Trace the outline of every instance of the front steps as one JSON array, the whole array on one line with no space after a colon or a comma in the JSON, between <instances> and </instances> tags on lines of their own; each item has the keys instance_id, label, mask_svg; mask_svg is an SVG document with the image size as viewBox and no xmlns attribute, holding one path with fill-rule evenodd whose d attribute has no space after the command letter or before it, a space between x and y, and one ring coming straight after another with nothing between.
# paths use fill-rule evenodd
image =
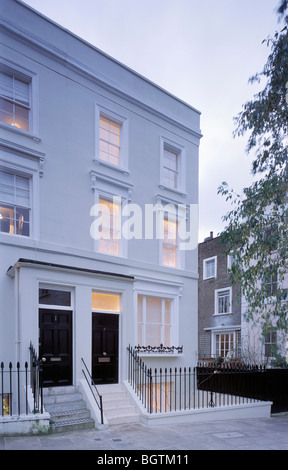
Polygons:
<instances>
[{"instance_id":1,"label":"front steps","mask_svg":"<svg viewBox=\"0 0 288 470\"><path fill-rule=\"evenodd\" d=\"M102 395L102 401L103 405L104 415L109 425L113 425L126 424L140 422L140 415L133 401L128 392L122 384L109 384L105 385L96 385L100 395Z\"/></svg>"},{"instance_id":2,"label":"front steps","mask_svg":"<svg viewBox=\"0 0 288 470\"><path fill-rule=\"evenodd\" d=\"M94 428L95 426L94 420L90 417L90 411L86 408L86 404L82 395L75 386L71 386L67 387L63 387L43 388L43 399L45 411L47 411L50 415L51 422L50 426L53 433L72 430Z\"/></svg>"}]
</instances>

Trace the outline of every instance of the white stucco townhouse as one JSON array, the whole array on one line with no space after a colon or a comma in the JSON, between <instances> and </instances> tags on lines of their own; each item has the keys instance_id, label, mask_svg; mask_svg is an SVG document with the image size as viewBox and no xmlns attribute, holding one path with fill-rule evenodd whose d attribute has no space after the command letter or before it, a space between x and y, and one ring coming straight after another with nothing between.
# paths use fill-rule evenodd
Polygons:
<instances>
[{"instance_id":1,"label":"white stucco townhouse","mask_svg":"<svg viewBox=\"0 0 288 470\"><path fill-rule=\"evenodd\" d=\"M150 352L145 359L153 367L197 365L197 308L198 156L200 137L200 112L18 0L1 0L0 19L1 33L0 68L0 360L24 363L28 359L30 341L44 363L44 386L77 384L81 376L83 358L96 383L120 383L127 378L127 346L162 346L162 353ZM180 353L171 347L183 347Z\"/></svg>"}]
</instances>

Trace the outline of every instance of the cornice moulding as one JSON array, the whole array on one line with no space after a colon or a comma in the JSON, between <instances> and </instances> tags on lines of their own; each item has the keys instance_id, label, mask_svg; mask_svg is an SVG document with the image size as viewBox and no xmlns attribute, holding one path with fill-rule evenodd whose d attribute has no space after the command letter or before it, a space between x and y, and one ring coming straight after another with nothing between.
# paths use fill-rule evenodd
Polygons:
<instances>
[{"instance_id":1,"label":"cornice moulding","mask_svg":"<svg viewBox=\"0 0 288 470\"><path fill-rule=\"evenodd\" d=\"M192 129L188 122L178 120L173 114L169 114L165 111L151 103L145 102L139 96L133 95L130 91L123 88L106 76L100 74L90 67L71 56L62 50L43 40L15 24L3 17L0 17L0 27L9 33L15 35L21 40L39 49L46 54L52 55L56 60L77 73L88 78L101 87L123 99L156 116L174 125L200 140L202 136L201 129ZM172 99L176 100L186 106L196 113L201 114L197 110L168 92L138 74L137 73L114 60L120 66L126 69L128 72L133 73L141 79L145 81L167 95ZM97 54L102 53L98 49L82 40L78 36L73 37L81 41L88 46L92 47ZM68 30L62 29L63 31L73 36ZM110 60L114 59L104 55Z\"/></svg>"}]
</instances>

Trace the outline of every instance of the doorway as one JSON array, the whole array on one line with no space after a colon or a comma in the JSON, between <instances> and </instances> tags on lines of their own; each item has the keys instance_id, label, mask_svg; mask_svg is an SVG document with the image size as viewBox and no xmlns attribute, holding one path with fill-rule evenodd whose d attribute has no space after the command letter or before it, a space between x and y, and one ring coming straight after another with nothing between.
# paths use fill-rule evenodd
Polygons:
<instances>
[{"instance_id":1,"label":"doorway","mask_svg":"<svg viewBox=\"0 0 288 470\"><path fill-rule=\"evenodd\" d=\"M119 315L108 313L100 313L92 312L92 377L96 384L107 384L118 383L118 365L119 359L118 354L119 344Z\"/></svg>"}]
</instances>

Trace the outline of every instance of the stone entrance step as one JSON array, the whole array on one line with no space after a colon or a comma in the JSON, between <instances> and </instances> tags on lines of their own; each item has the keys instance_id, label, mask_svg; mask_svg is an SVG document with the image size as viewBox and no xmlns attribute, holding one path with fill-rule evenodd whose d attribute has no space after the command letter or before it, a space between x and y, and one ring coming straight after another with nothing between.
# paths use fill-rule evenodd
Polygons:
<instances>
[{"instance_id":1,"label":"stone entrance step","mask_svg":"<svg viewBox=\"0 0 288 470\"><path fill-rule=\"evenodd\" d=\"M75 386L71 386L67 387L61 387L43 388L43 399L45 411L49 412L51 419L51 423L50 428L53 433L71 430L92 428L96 425L94 421L91 417L90 412L86 407L86 404L82 395Z\"/></svg>"}]
</instances>

